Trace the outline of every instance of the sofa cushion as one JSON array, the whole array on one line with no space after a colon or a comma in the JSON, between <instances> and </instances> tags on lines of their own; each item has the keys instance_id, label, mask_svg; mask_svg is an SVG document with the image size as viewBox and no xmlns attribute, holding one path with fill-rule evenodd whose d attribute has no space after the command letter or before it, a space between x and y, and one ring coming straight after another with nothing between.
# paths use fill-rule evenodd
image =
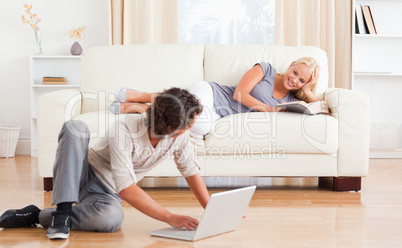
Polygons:
<instances>
[{"instance_id":1,"label":"sofa cushion","mask_svg":"<svg viewBox=\"0 0 402 248\"><path fill-rule=\"evenodd\" d=\"M136 45L127 45L100 47L94 47L87 50L83 54L81 60L81 66L80 87L83 95L82 108L82 113L88 113L94 111L103 110L107 109L109 102L114 100L114 94L117 89L124 86L148 92L158 92L171 87L178 87L185 88L192 83L203 79L204 45L175 44L163 45L138 44Z\"/></svg>"},{"instance_id":2,"label":"sofa cushion","mask_svg":"<svg viewBox=\"0 0 402 248\"><path fill-rule=\"evenodd\" d=\"M213 126L212 130L205 138L205 154L257 154L280 153L319 154L336 154L338 150L338 121L333 117L326 115L305 115L296 113L284 112L267 113L261 112L252 112L227 116L216 121Z\"/></svg>"}]
</instances>

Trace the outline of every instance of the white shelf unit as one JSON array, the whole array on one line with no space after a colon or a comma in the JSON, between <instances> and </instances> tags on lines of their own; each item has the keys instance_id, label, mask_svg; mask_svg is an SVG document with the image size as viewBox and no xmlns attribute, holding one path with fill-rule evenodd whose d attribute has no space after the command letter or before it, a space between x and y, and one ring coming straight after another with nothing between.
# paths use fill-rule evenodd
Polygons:
<instances>
[{"instance_id":1,"label":"white shelf unit","mask_svg":"<svg viewBox=\"0 0 402 248\"><path fill-rule=\"evenodd\" d=\"M37 101L40 96L46 93L53 91L70 88L80 88L80 66L81 56L58 55L53 56L30 56L30 114L31 126L30 124L31 132L31 157L37 157ZM64 85L42 85L43 77L47 76L52 77L66 77L68 84Z\"/></svg>"},{"instance_id":2,"label":"white shelf unit","mask_svg":"<svg viewBox=\"0 0 402 248\"><path fill-rule=\"evenodd\" d=\"M355 8L353 12L352 65L352 89L367 94L370 99L370 112L371 126L370 149L370 158L402 158L402 113L400 109L402 105L402 25L402 0L353 0L353 7L357 4L370 6L371 11L377 34L355 34L355 27L356 19Z\"/></svg>"}]
</instances>

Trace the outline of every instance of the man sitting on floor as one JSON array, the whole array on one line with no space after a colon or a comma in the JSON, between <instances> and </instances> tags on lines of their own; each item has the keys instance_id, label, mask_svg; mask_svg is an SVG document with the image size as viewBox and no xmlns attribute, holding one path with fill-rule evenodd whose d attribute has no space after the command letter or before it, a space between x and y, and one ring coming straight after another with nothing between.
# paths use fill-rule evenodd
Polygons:
<instances>
[{"instance_id":1,"label":"man sitting on floor","mask_svg":"<svg viewBox=\"0 0 402 248\"><path fill-rule=\"evenodd\" d=\"M63 126L58 138L59 142L57 150L53 173L54 187L52 195L52 204L57 205L57 209L47 209L41 210L33 205L17 210L7 210L0 215L0 227L4 228L25 227L35 226L39 223L47 229L47 236L51 239L64 239L69 237L69 230L97 231L102 232L113 232L120 228L124 217L124 213L121 203L122 199L143 213L158 220L163 221L174 227L184 227L188 229L195 229L199 222L192 217L173 214L158 204L144 191L135 184L141 179L165 157L173 156L178 169L185 178L190 188L194 193L201 205L205 208L209 199L209 193L199 173L199 167L194 158L194 154L187 129L191 128L202 108L195 96L185 90L177 88L171 88L159 95L145 114L128 115L111 125L106 136L99 141L94 147L89 148L89 131L85 123L75 120L68 121Z\"/></svg>"}]
</instances>

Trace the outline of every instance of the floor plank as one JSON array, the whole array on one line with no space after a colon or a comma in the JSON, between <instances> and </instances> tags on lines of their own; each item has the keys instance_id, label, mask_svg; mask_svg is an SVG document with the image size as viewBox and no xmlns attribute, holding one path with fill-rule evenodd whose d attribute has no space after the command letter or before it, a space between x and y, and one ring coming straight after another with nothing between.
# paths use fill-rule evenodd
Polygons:
<instances>
[{"instance_id":1,"label":"floor plank","mask_svg":"<svg viewBox=\"0 0 402 248\"><path fill-rule=\"evenodd\" d=\"M253 182L259 185L247 211L246 216L237 231L195 242L188 242L152 237L148 235L149 231L168 226L142 214L124 202L125 219L121 229L114 233L100 233L72 231L68 240L62 241L51 241L46 238L46 230L40 228L0 229L0 247L153 247L273 247L401 247L402 240L402 159L370 159L369 176L362 179L362 192L334 192L329 188L318 187L318 178L258 178L254 179L230 178L205 178L211 194ZM32 203L41 208L50 207L51 193L42 191L42 179L38 176L37 159L24 156L8 159L0 158L0 211L10 208L20 208ZM203 211L193 195L184 185L183 181L171 179L163 182L147 179L140 185L161 205L176 213L200 217ZM156 184L166 184L165 188L151 188ZM173 187L168 185L178 185L183 187Z\"/></svg>"}]
</instances>

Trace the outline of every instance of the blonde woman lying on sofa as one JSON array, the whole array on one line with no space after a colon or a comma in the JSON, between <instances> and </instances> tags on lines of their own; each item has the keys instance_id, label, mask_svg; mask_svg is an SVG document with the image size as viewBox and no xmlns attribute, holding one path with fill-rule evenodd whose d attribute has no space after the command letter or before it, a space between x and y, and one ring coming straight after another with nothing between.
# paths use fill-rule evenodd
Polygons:
<instances>
[{"instance_id":1,"label":"blonde woman lying on sofa","mask_svg":"<svg viewBox=\"0 0 402 248\"><path fill-rule=\"evenodd\" d=\"M270 64L266 62L261 62L256 64L244 74L237 86L228 86L220 85L214 82L199 81L191 85L188 90L197 96L204 108L191 130L192 133L198 135L204 135L210 132L212 124L217 120L225 116L239 113L250 112L276 112L281 110L277 105L281 103L302 100L308 103L321 100L312 92L318 81L320 71L320 67L315 59L310 57L302 57L292 62L287 71L283 74L279 74L275 68ZM124 86L116 91L116 101L110 105L110 110L115 113L144 113L149 106L147 103L152 103L159 93L155 93L141 92Z\"/></svg>"}]
</instances>

